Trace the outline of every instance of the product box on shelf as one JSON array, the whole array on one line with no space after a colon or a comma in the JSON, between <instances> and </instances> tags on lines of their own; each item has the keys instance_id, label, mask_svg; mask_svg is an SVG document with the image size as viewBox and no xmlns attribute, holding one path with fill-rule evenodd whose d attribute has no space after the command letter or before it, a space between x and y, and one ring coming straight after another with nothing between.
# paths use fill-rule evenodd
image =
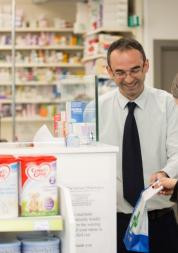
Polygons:
<instances>
[{"instance_id":1,"label":"product box on shelf","mask_svg":"<svg viewBox=\"0 0 178 253\"><path fill-rule=\"evenodd\" d=\"M4 155L3 157L1 154L0 159L0 194L1 198L0 203L0 218L13 218L18 217L18 168L19 168L17 159L15 157L11 156Z\"/></svg>"},{"instance_id":2,"label":"product box on shelf","mask_svg":"<svg viewBox=\"0 0 178 253\"><path fill-rule=\"evenodd\" d=\"M67 102L66 105L67 121L70 122L75 123L79 123L83 122L83 115L85 108L87 104L87 102L81 101L69 101L71 102Z\"/></svg>"},{"instance_id":3,"label":"product box on shelf","mask_svg":"<svg viewBox=\"0 0 178 253\"><path fill-rule=\"evenodd\" d=\"M52 156L19 156L20 172L20 210L21 208L20 216L43 216L58 215L58 200L57 179L57 175L56 177L57 172L56 157Z\"/></svg>"},{"instance_id":4,"label":"product box on shelf","mask_svg":"<svg viewBox=\"0 0 178 253\"><path fill-rule=\"evenodd\" d=\"M93 116L95 116L95 108L90 106L87 102L81 101L71 101L66 104L66 109L68 124L68 133L67 144L71 142L71 138L72 140L74 139L76 144L76 138L78 138L78 143L81 144L90 144L95 138L95 129L96 125L95 124L95 120L93 120ZM85 117L87 113L88 117Z\"/></svg>"}]
</instances>

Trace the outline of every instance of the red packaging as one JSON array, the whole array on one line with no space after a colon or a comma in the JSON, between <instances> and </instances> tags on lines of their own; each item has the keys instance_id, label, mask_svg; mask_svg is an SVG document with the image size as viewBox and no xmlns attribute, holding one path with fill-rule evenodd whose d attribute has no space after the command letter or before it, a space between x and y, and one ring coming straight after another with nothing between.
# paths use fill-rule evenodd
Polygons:
<instances>
[{"instance_id":1,"label":"red packaging","mask_svg":"<svg viewBox=\"0 0 178 253\"><path fill-rule=\"evenodd\" d=\"M19 156L20 166L20 198L21 212L21 216L37 216L54 215L58 214L58 204L57 181L57 174L56 157L52 156Z\"/></svg>"}]
</instances>

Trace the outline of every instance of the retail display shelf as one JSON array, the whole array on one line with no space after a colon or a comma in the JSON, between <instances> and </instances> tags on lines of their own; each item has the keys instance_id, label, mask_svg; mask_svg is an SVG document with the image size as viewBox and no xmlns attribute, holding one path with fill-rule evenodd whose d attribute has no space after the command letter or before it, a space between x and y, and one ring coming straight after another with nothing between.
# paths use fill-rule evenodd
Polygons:
<instances>
[{"instance_id":1,"label":"retail display shelf","mask_svg":"<svg viewBox=\"0 0 178 253\"><path fill-rule=\"evenodd\" d=\"M53 99L55 98L47 99L29 99L25 98L23 99L16 99L16 104L53 104L64 103L68 100L66 99ZM8 99L0 99L0 104L8 104L12 103L12 100Z\"/></svg>"},{"instance_id":2,"label":"retail display shelf","mask_svg":"<svg viewBox=\"0 0 178 253\"><path fill-rule=\"evenodd\" d=\"M24 28L22 27L20 28L16 28L16 30L14 31L19 32L61 32L59 33L64 32L72 32L74 31L72 27L70 28L65 28L49 27L24 27Z\"/></svg>"},{"instance_id":3,"label":"retail display shelf","mask_svg":"<svg viewBox=\"0 0 178 253\"><path fill-rule=\"evenodd\" d=\"M18 27L20 28L16 28L15 31L18 32L73 32L73 28L64 28L48 27ZM11 28L9 27L0 27L0 31L3 32L11 32Z\"/></svg>"},{"instance_id":4,"label":"retail display shelf","mask_svg":"<svg viewBox=\"0 0 178 253\"><path fill-rule=\"evenodd\" d=\"M53 118L51 117L40 117L37 115L38 116L27 117L29 116L23 117L16 117L16 122L53 122ZM12 122L12 117L5 117L1 119L1 122L5 122L4 123L8 122Z\"/></svg>"},{"instance_id":5,"label":"retail display shelf","mask_svg":"<svg viewBox=\"0 0 178 253\"><path fill-rule=\"evenodd\" d=\"M83 46L73 45L49 45L45 46L31 45L27 46L29 45L18 45L14 48L17 50L83 50ZM10 45L0 45L0 50L12 50L12 46Z\"/></svg>"},{"instance_id":6,"label":"retail display shelf","mask_svg":"<svg viewBox=\"0 0 178 253\"><path fill-rule=\"evenodd\" d=\"M7 104L12 103L12 100L11 99L1 98L0 100L0 104Z\"/></svg>"},{"instance_id":7,"label":"retail display shelf","mask_svg":"<svg viewBox=\"0 0 178 253\"><path fill-rule=\"evenodd\" d=\"M14 85L19 86L43 86L47 85L45 86L50 86L50 85L52 86L58 84L59 81L53 82L49 82L45 80L43 81L16 81L16 84ZM1 81L0 84L0 86L8 86L13 84L9 81Z\"/></svg>"},{"instance_id":8,"label":"retail display shelf","mask_svg":"<svg viewBox=\"0 0 178 253\"><path fill-rule=\"evenodd\" d=\"M45 67L43 68L52 67L71 68L83 68L83 65L79 63L48 63L50 64L42 63L16 63L16 65L15 66L19 68L23 68L28 67L28 68L37 67ZM12 67L11 63L2 63L1 61L0 66L2 68L10 68Z\"/></svg>"},{"instance_id":9,"label":"retail display shelf","mask_svg":"<svg viewBox=\"0 0 178 253\"><path fill-rule=\"evenodd\" d=\"M63 230L63 220L61 216L60 215L58 216L54 216L34 217L20 217L16 218L0 219L0 232L8 232L27 231L41 231L45 230L56 231Z\"/></svg>"},{"instance_id":10,"label":"retail display shelf","mask_svg":"<svg viewBox=\"0 0 178 253\"><path fill-rule=\"evenodd\" d=\"M83 78L78 78L72 77L74 78L67 78L58 80L51 82L45 80L43 81L16 81L16 86L52 86L60 84L65 85L70 85L83 84L84 82ZM0 81L0 86L8 86L13 84L9 81Z\"/></svg>"}]
</instances>

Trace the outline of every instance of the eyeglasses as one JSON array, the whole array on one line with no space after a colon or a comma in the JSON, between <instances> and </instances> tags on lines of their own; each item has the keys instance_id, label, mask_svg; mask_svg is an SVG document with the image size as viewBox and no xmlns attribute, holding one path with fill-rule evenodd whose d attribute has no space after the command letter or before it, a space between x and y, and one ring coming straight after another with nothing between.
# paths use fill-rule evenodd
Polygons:
<instances>
[{"instance_id":1,"label":"eyeglasses","mask_svg":"<svg viewBox=\"0 0 178 253\"><path fill-rule=\"evenodd\" d=\"M118 79L124 79L128 76L126 75L130 75L132 77L136 77L139 73L143 71L144 65L144 63L142 67L140 66L136 66L128 70L116 70L115 72L111 69L113 73L114 76Z\"/></svg>"}]
</instances>

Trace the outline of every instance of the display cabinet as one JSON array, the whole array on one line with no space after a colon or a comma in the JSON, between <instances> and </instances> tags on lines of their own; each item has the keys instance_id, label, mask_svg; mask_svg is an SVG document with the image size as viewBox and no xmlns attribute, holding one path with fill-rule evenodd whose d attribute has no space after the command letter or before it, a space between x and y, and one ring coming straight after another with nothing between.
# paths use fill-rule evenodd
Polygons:
<instances>
[{"instance_id":1,"label":"display cabinet","mask_svg":"<svg viewBox=\"0 0 178 253\"><path fill-rule=\"evenodd\" d=\"M44 236L42 235L48 236L52 234L60 238L60 253L76 253L75 238L75 220L72 205L70 192L67 188L63 186L59 186L59 191L60 215L52 216L30 217L23 217L0 219L0 229L1 239L3 243L3 237L5 241L11 238L17 238L30 232L32 236L34 232L35 236ZM2 156L5 153L0 151ZM18 153L20 154L24 152Z\"/></svg>"},{"instance_id":2,"label":"display cabinet","mask_svg":"<svg viewBox=\"0 0 178 253\"><path fill-rule=\"evenodd\" d=\"M62 241L62 253L96 253L100 252L107 253L116 253L116 168L118 147L106 145L99 143L77 147L62 147L57 143L48 143L35 143L33 148L30 143L0 143L0 155L16 155L25 156L52 155L57 157L57 182L60 191L59 206L61 216L51 217L38 217L32 218L26 217L8 220L0 220L0 232L7 232L9 237L16 229L15 233L26 230L33 231L39 230L48 231L52 230L57 235L59 235ZM104 243L102 238L105 238Z\"/></svg>"}]
</instances>

